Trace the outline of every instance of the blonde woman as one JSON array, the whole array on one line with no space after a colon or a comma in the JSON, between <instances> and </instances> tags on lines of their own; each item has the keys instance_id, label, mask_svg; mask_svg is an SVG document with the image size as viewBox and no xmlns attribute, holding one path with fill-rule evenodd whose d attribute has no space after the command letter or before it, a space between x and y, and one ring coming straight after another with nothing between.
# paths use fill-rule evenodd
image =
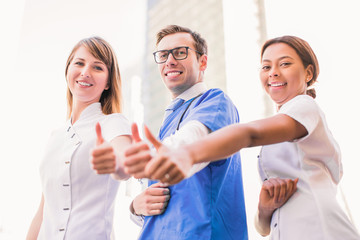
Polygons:
<instances>
[{"instance_id":1,"label":"blonde woman","mask_svg":"<svg viewBox=\"0 0 360 240\"><path fill-rule=\"evenodd\" d=\"M128 176L124 173L120 163L121 153L131 142L129 121L121 114L121 80L117 61L114 51L106 41L98 37L91 37L82 40L74 47L66 63L65 75L67 83L68 119L64 125L54 131L50 137L40 169L41 178L43 191L39 208L33 220L28 233L27 239L112 239L112 229L114 201L119 184L114 178L127 180Z\"/></svg>"}]
</instances>

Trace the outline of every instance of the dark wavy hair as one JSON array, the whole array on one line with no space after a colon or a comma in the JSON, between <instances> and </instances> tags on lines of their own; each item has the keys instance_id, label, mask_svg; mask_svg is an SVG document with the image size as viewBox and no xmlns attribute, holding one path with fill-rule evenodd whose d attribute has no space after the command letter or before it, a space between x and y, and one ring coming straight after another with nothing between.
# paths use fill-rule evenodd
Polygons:
<instances>
[{"instance_id":1,"label":"dark wavy hair","mask_svg":"<svg viewBox=\"0 0 360 240\"><path fill-rule=\"evenodd\" d=\"M304 67L306 68L310 65L314 66L313 67L313 76L311 80L307 82L307 86L309 87L315 83L319 74L319 64L316 56L309 44L304 40L298 37L294 36L290 36L286 35L286 36L279 37L267 40L263 45L261 51L261 60L264 52L266 48L273 44L278 43L284 43L294 49L302 61ZM314 88L309 88L311 89L307 89L306 93L314 98L316 98L316 92Z\"/></svg>"}]
</instances>

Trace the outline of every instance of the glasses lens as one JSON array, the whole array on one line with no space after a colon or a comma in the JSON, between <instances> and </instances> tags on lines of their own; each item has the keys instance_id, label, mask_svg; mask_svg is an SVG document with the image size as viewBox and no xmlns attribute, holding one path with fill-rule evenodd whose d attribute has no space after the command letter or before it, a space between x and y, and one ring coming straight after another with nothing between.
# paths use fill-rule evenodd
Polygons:
<instances>
[{"instance_id":1,"label":"glasses lens","mask_svg":"<svg viewBox=\"0 0 360 240\"><path fill-rule=\"evenodd\" d=\"M165 51L157 51L155 54L155 58L156 62L161 63L166 61L168 57L169 54L167 50L163 50Z\"/></svg>"},{"instance_id":2,"label":"glasses lens","mask_svg":"<svg viewBox=\"0 0 360 240\"><path fill-rule=\"evenodd\" d=\"M175 59L180 60L185 59L187 56L187 48L184 47L181 47L173 49L173 55Z\"/></svg>"}]
</instances>

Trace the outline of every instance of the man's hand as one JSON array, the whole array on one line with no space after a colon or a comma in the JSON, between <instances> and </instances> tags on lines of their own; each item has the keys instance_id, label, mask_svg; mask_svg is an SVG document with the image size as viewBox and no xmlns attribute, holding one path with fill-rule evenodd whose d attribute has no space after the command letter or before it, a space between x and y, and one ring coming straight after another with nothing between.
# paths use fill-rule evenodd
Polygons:
<instances>
[{"instance_id":1,"label":"man's hand","mask_svg":"<svg viewBox=\"0 0 360 240\"><path fill-rule=\"evenodd\" d=\"M138 130L136 123L133 123L131 127L133 140L133 144L125 150L125 158L123 163L125 172L135 177L136 178L146 178L145 172L144 172L146 164L149 162L152 157L150 150L150 148L147 143L140 138Z\"/></svg>"},{"instance_id":2,"label":"man's hand","mask_svg":"<svg viewBox=\"0 0 360 240\"><path fill-rule=\"evenodd\" d=\"M175 184L186 178L192 166L192 160L190 156L184 147L180 147L176 149L171 149L167 147L157 140L145 125L145 135L148 140L152 143L157 150L157 153L146 166L145 171L145 176L151 179L158 180L164 183L169 184Z\"/></svg>"},{"instance_id":3,"label":"man's hand","mask_svg":"<svg viewBox=\"0 0 360 240\"><path fill-rule=\"evenodd\" d=\"M138 215L149 216L162 214L165 210L170 198L170 193L169 189L160 183L155 183L146 189L134 199L130 208L132 213Z\"/></svg>"}]
</instances>

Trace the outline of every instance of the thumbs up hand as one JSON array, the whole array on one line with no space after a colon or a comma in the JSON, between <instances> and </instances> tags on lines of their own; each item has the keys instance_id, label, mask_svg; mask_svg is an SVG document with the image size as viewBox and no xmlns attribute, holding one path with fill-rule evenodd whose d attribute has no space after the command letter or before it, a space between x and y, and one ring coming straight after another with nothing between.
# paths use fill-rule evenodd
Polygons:
<instances>
[{"instance_id":1,"label":"thumbs up hand","mask_svg":"<svg viewBox=\"0 0 360 240\"><path fill-rule=\"evenodd\" d=\"M133 123L131 127L132 131L132 135L133 141L132 145L126 149L124 154L125 156L124 163L123 161L124 169L125 173L130 174L136 178L146 178L145 172L144 172L146 164L149 162L152 157L151 150L148 144L140 138L137 124Z\"/></svg>"},{"instance_id":2,"label":"thumbs up hand","mask_svg":"<svg viewBox=\"0 0 360 240\"><path fill-rule=\"evenodd\" d=\"M191 157L184 147L181 146L175 149L171 149L163 144L157 140L145 125L145 133L146 137L154 146L157 149L157 153L145 167L145 175L150 179L159 180L164 183L169 184L175 184L179 182L188 176L190 170L193 165Z\"/></svg>"},{"instance_id":3,"label":"thumbs up hand","mask_svg":"<svg viewBox=\"0 0 360 240\"><path fill-rule=\"evenodd\" d=\"M98 146L104 143L105 140L104 140L102 136L101 127L99 123L96 124L96 129L95 129L97 137L96 146Z\"/></svg>"},{"instance_id":4,"label":"thumbs up hand","mask_svg":"<svg viewBox=\"0 0 360 240\"><path fill-rule=\"evenodd\" d=\"M138 128L135 122L132 126L132 133L134 142L125 152L125 157L124 166L126 174L130 174L136 178L147 178L160 181L167 184L175 184L187 177L193 164L191 157L185 147L180 147L176 149L170 149L155 138L148 128L144 125L145 135L146 137L155 148L157 152L154 156L151 151L149 145L139 137Z\"/></svg>"},{"instance_id":5,"label":"thumbs up hand","mask_svg":"<svg viewBox=\"0 0 360 240\"><path fill-rule=\"evenodd\" d=\"M113 148L109 143L104 140L102 135L101 128L100 124L98 123L97 122L95 131L97 136L95 148L91 151L90 155L91 155L90 161L92 169L94 169L97 174L108 174L115 173L116 169L116 155Z\"/></svg>"}]
</instances>

